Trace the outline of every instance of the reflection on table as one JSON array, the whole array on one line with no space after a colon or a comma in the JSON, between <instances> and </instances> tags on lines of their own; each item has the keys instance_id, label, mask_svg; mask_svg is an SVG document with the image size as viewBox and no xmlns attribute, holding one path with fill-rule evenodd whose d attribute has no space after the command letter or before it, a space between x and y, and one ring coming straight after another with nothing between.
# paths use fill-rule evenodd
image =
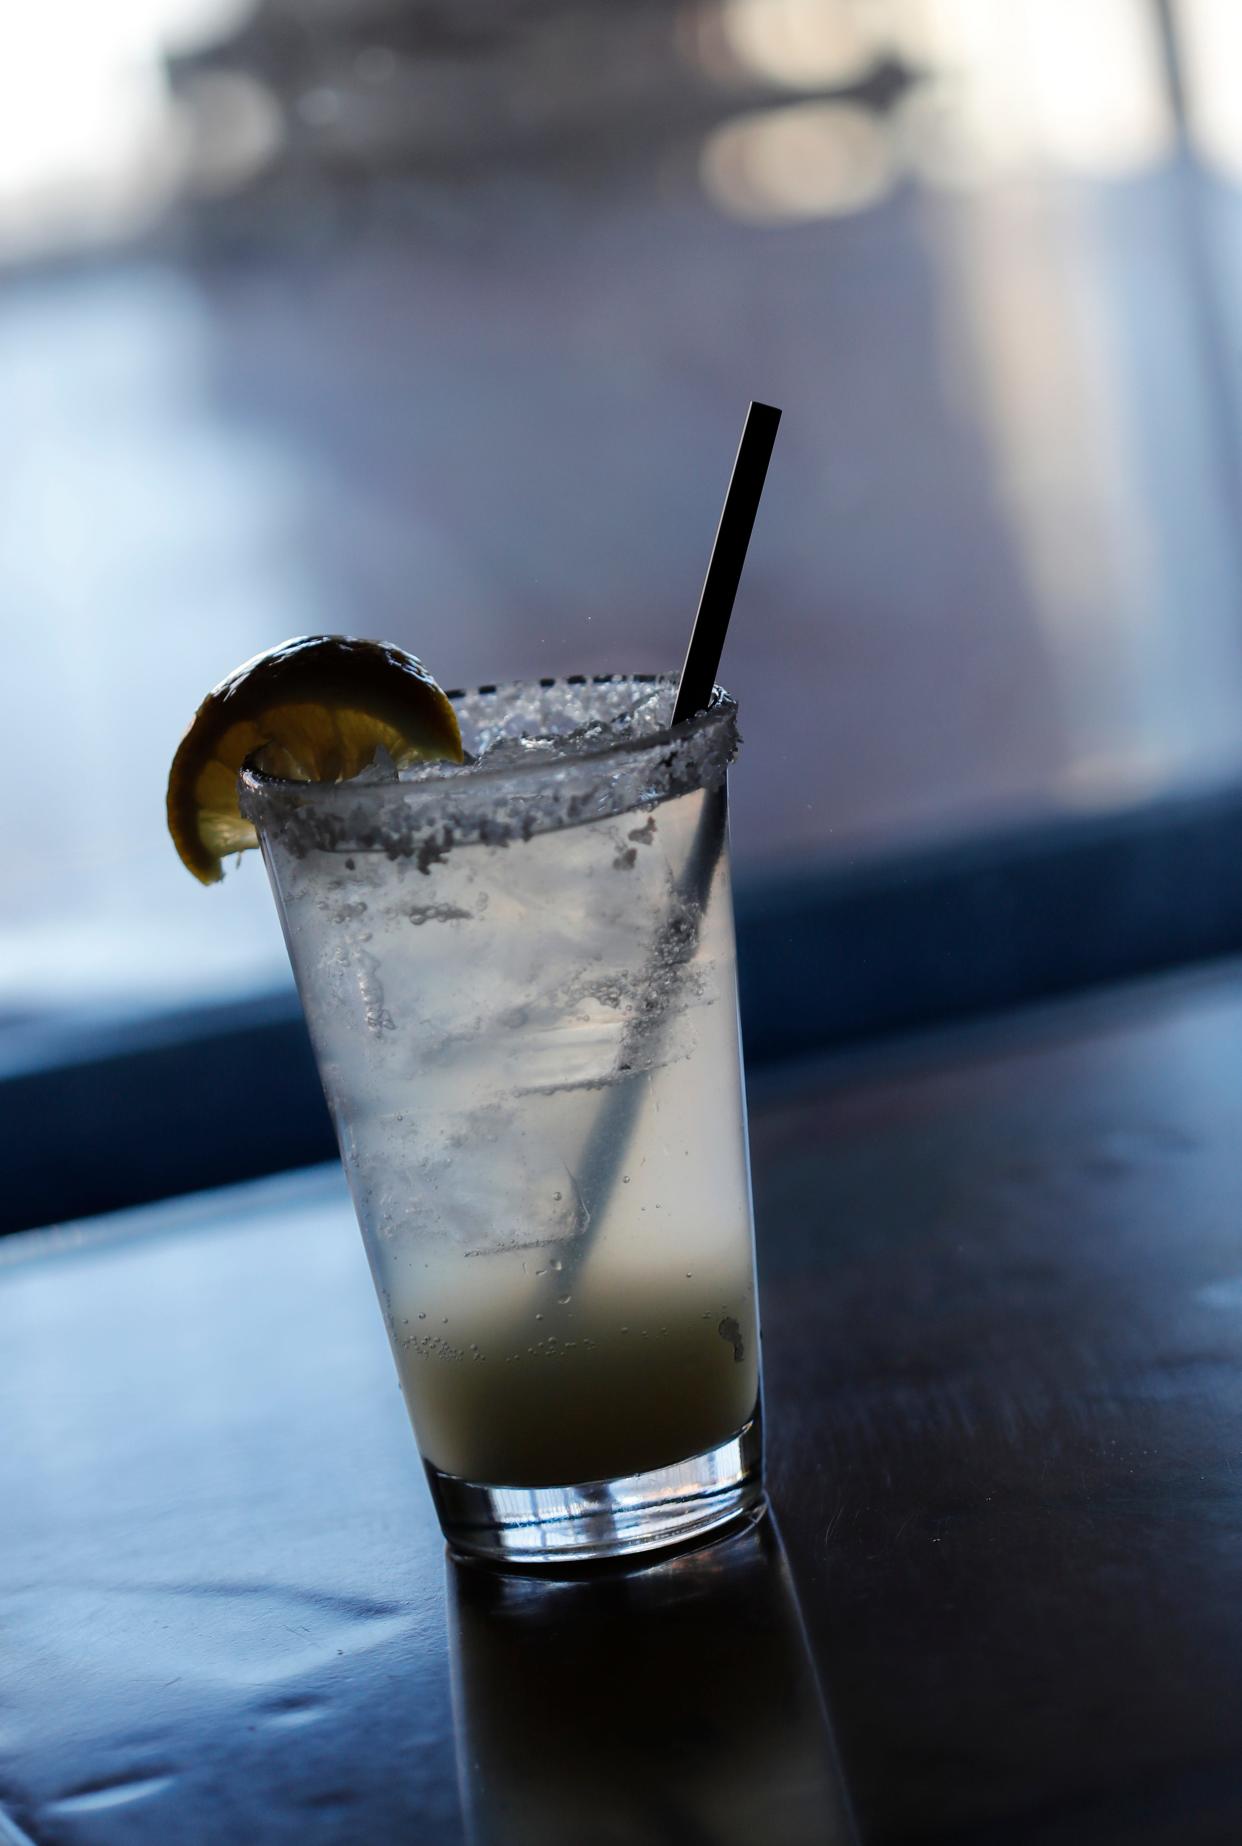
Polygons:
<instances>
[{"instance_id":1,"label":"reflection on table","mask_svg":"<svg viewBox=\"0 0 1242 1846\"><path fill-rule=\"evenodd\" d=\"M602 1846L779 1841L785 1846L846 1846L853 1838L830 1732L780 1536L771 1518L737 1537L638 1571L551 1581L533 1576L503 1576L449 1560L448 1599L459 1778L471 1846Z\"/></svg>"}]
</instances>

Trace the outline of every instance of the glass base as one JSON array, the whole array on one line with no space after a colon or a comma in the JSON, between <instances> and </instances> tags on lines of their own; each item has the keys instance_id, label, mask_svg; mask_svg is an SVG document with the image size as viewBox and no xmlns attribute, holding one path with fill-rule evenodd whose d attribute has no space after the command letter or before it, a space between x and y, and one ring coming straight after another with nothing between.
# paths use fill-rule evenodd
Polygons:
<instances>
[{"instance_id":1,"label":"glass base","mask_svg":"<svg viewBox=\"0 0 1242 1846\"><path fill-rule=\"evenodd\" d=\"M757 1414L738 1433L717 1447L667 1467L622 1478L557 1487L488 1486L448 1475L425 1463L434 1503L449 1547L462 1556L495 1564L550 1567L623 1559L696 1543L763 1513L760 1422Z\"/></svg>"}]
</instances>

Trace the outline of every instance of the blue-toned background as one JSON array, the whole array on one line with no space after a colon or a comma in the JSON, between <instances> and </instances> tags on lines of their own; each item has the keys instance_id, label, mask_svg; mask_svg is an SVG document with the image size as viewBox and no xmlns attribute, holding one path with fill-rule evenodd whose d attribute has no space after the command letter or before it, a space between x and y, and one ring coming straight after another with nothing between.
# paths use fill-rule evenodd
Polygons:
<instances>
[{"instance_id":1,"label":"blue-toned background","mask_svg":"<svg viewBox=\"0 0 1242 1846\"><path fill-rule=\"evenodd\" d=\"M1242 8L1228 0L704 0L616 8L600 0L410 7L387 0L67 0L8 27L0 87L0 611L3 643L0 1091L8 1229L317 1159L331 1147L261 867L252 860L205 892L179 866L163 830L163 777L180 732L206 688L251 652L308 629L371 633L414 648L445 683L679 664L746 400L763 397L786 411L723 671L741 701L746 748L732 786L745 1024L751 1066L1242 945L1242 134Z\"/></svg>"}]
</instances>

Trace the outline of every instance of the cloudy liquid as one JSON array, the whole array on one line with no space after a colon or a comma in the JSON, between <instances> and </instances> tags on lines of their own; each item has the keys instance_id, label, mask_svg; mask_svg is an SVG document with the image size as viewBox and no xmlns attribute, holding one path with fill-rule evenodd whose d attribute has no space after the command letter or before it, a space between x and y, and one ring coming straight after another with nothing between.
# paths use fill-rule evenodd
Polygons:
<instances>
[{"instance_id":1,"label":"cloudy liquid","mask_svg":"<svg viewBox=\"0 0 1242 1846\"><path fill-rule=\"evenodd\" d=\"M284 924L409 1412L423 1456L442 1472L489 1485L550 1486L614 1478L674 1464L728 1440L755 1413L759 1375L750 1209L723 794L698 791L638 812L490 846L460 845L428 870L381 853L311 853L279 874Z\"/></svg>"}]
</instances>

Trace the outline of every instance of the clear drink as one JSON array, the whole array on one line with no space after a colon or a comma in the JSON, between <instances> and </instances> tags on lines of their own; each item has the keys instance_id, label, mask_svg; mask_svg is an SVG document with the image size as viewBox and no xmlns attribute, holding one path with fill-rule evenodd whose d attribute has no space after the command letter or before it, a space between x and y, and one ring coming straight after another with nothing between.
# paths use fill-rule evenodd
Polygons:
<instances>
[{"instance_id":1,"label":"clear drink","mask_svg":"<svg viewBox=\"0 0 1242 1846\"><path fill-rule=\"evenodd\" d=\"M457 701L471 766L333 786L279 783L248 770L244 803L259 831L410 1416L448 1538L461 1550L521 1561L613 1555L678 1541L733 1521L760 1504L757 1321L727 842L725 770L736 739L731 701L669 738L670 684L616 678L603 684L500 688Z\"/></svg>"}]
</instances>

